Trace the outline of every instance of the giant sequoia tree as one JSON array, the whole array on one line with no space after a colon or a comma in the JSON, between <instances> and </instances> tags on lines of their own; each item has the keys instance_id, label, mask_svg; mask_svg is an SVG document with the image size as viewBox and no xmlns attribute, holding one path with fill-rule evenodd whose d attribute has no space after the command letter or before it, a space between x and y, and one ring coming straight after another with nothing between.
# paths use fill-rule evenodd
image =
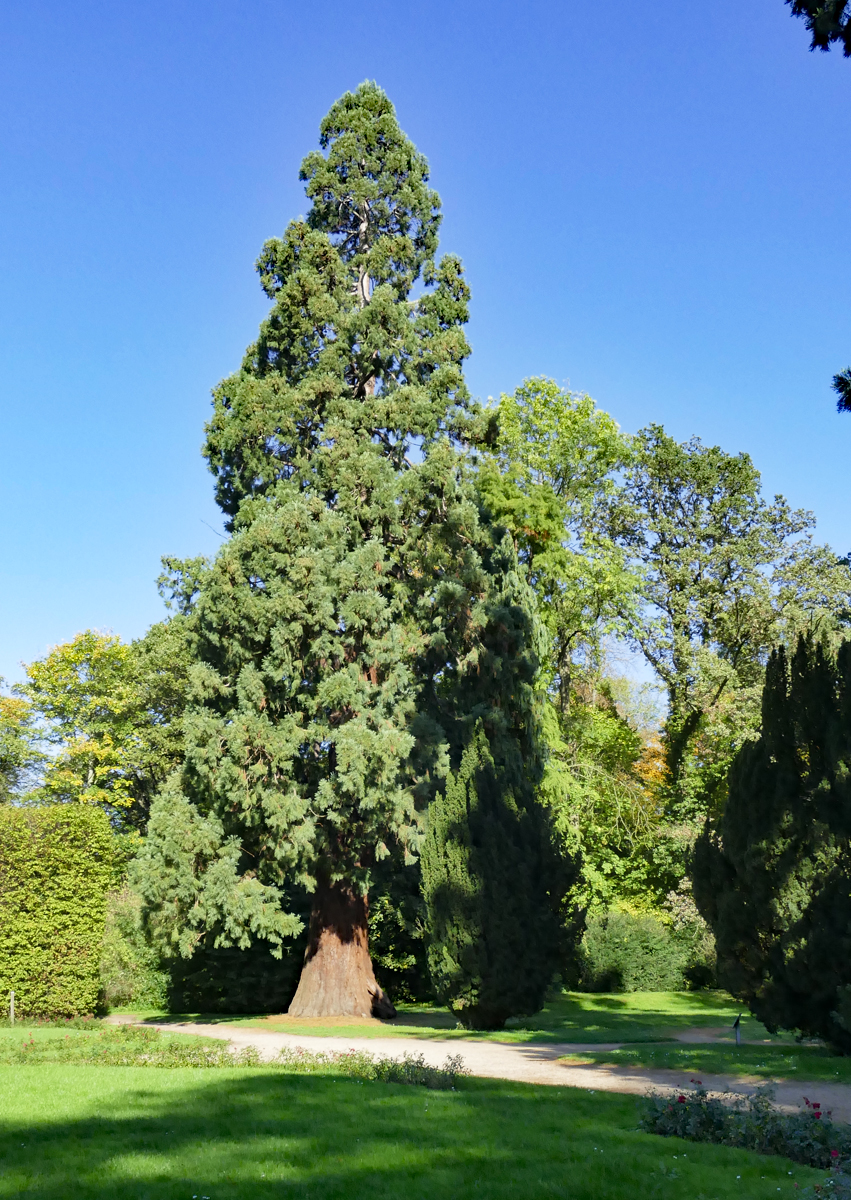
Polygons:
<instances>
[{"instance_id":1,"label":"giant sequoia tree","mask_svg":"<svg viewBox=\"0 0 851 1200\"><path fill-rule=\"evenodd\" d=\"M199 943L246 945L261 938L276 946L300 926L285 900L295 886L312 894L308 949L292 1013L392 1012L375 980L367 947L367 901L374 867L395 843L412 859L418 849L424 810L478 722L496 744L535 742L533 617L527 586L518 574L511 542L483 521L458 445L478 422L463 381L468 290L456 257L435 258L440 212L425 161L399 128L392 106L378 86L366 83L334 105L321 126L320 148L301 165L311 210L263 248L257 267L272 308L239 371L217 387L205 450L232 536L199 584L191 620L197 661L186 727L187 755L183 770L154 807L139 875L151 931L188 956Z\"/></svg>"}]
</instances>

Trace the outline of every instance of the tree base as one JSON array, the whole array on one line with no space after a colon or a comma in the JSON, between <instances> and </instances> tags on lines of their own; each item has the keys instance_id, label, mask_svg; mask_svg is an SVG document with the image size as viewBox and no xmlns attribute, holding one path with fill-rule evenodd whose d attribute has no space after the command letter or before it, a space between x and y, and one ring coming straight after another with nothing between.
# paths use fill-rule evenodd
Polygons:
<instances>
[{"instance_id":1,"label":"tree base","mask_svg":"<svg viewBox=\"0 0 851 1200\"><path fill-rule=\"evenodd\" d=\"M298 988L288 1010L289 1015L299 1017L370 1016L392 1020L397 1014L396 1009L376 981L368 949L367 901L344 885L337 884L330 886L319 884L317 888L310 920L308 944Z\"/></svg>"}]
</instances>

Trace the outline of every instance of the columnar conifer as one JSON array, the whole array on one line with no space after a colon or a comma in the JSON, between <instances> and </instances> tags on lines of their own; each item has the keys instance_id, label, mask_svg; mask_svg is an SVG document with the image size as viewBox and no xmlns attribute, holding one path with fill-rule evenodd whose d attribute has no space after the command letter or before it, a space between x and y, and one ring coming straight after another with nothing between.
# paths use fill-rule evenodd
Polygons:
<instances>
[{"instance_id":1,"label":"columnar conifer","mask_svg":"<svg viewBox=\"0 0 851 1200\"><path fill-rule=\"evenodd\" d=\"M728 802L714 835L708 831L698 844L695 867L695 895L716 936L720 982L744 1000L769 1029L796 1029L825 1039L847 1053L851 1046L851 641L843 642L836 657L812 636L801 638L791 663L782 647L773 654L766 673L761 738L743 745L732 767Z\"/></svg>"}]
</instances>

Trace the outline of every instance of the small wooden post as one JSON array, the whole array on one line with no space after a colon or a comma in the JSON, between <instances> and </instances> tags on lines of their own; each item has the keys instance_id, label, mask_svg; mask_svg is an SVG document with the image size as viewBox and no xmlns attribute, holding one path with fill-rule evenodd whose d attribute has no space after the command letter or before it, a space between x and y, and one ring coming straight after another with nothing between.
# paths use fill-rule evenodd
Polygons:
<instances>
[{"instance_id":1,"label":"small wooden post","mask_svg":"<svg viewBox=\"0 0 851 1200\"><path fill-rule=\"evenodd\" d=\"M13 1026L15 1022L15 993L13 989L10 993L9 1013L10 1011L10 1024Z\"/></svg>"},{"instance_id":2,"label":"small wooden post","mask_svg":"<svg viewBox=\"0 0 851 1200\"><path fill-rule=\"evenodd\" d=\"M733 1027L735 1031L736 1039L736 1045L740 1047L740 1035L741 1031L740 1028L741 1012L737 1017L734 1023Z\"/></svg>"}]
</instances>

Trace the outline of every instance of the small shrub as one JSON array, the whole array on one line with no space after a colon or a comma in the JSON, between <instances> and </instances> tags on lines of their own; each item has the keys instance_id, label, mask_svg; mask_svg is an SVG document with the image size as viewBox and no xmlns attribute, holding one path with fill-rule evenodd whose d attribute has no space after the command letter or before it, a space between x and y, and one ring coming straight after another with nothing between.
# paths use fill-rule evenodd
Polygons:
<instances>
[{"instance_id":1,"label":"small shrub","mask_svg":"<svg viewBox=\"0 0 851 1200\"><path fill-rule=\"evenodd\" d=\"M654 1095L647 1098L639 1126L646 1132L753 1150L763 1153L780 1155L806 1166L830 1170L834 1173L834 1195L851 1194L835 1190L839 1186L844 1187L851 1164L851 1127L835 1125L819 1103L806 1100L806 1109L796 1114L782 1114L772 1107L773 1088L761 1088L746 1100L739 1098L729 1103L707 1093L706 1089L700 1085L673 1097Z\"/></svg>"},{"instance_id":2,"label":"small shrub","mask_svg":"<svg viewBox=\"0 0 851 1200\"><path fill-rule=\"evenodd\" d=\"M108 1008L133 1004L158 1009L164 1008L167 1002L170 980L169 972L162 968L157 952L146 942L141 925L141 899L128 888L124 887L109 894L107 898L106 922L101 954L100 972L103 1000Z\"/></svg>"},{"instance_id":3,"label":"small shrub","mask_svg":"<svg viewBox=\"0 0 851 1200\"><path fill-rule=\"evenodd\" d=\"M312 1053L301 1050L283 1049L275 1062L303 1073L333 1073L370 1081L421 1086L434 1090L453 1090L461 1076L468 1074L461 1055L447 1056L442 1068L427 1064L422 1053L415 1055L407 1052L399 1059L374 1057L366 1051L353 1051L338 1053Z\"/></svg>"},{"instance_id":4,"label":"small shrub","mask_svg":"<svg viewBox=\"0 0 851 1200\"><path fill-rule=\"evenodd\" d=\"M580 951L582 987L590 991L664 991L681 990L685 985L685 973L688 966L689 949L686 943L675 935L659 918L649 915L639 915L613 910L588 917Z\"/></svg>"},{"instance_id":5,"label":"small shrub","mask_svg":"<svg viewBox=\"0 0 851 1200\"><path fill-rule=\"evenodd\" d=\"M375 1057L366 1052L316 1053L285 1048L273 1060L263 1062L254 1046L235 1051L224 1041L167 1034L156 1028L136 1025L107 1025L91 1018L60 1022L30 1022L28 1026L80 1028L92 1036L38 1039L25 1032L20 1043L7 1038L0 1040L0 1064L35 1064L56 1063L97 1066L137 1066L159 1068L193 1067L198 1068L259 1067L289 1071L301 1074L335 1074L367 1081L414 1085L436 1090L448 1090L455 1087L460 1076L467 1074L460 1055L448 1056L441 1068L429 1065L422 1055L405 1054L399 1059Z\"/></svg>"}]
</instances>

